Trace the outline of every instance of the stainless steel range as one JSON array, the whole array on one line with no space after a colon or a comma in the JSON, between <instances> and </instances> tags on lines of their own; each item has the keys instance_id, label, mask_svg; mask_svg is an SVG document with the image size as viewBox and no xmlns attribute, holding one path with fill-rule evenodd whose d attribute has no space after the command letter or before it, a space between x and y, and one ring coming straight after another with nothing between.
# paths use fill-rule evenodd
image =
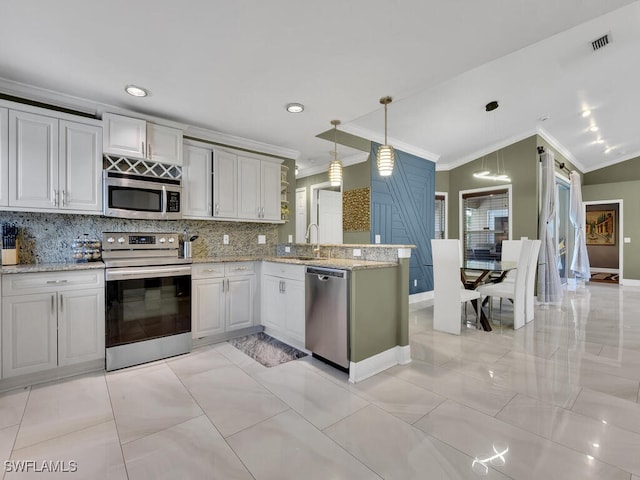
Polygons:
<instances>
[{"instance_id":1,"label":"stainless steel range","mask_svg":"<svg viewBox=\"0 0 640 480\"><path fill-rule=\"evenodd\" d=\"M191 350L191 260L179 257L179 233L153 233L107 232L102 235L102 257L106 267L106 370L113 370L186 353Z\"/></svg>"}]
</instances>

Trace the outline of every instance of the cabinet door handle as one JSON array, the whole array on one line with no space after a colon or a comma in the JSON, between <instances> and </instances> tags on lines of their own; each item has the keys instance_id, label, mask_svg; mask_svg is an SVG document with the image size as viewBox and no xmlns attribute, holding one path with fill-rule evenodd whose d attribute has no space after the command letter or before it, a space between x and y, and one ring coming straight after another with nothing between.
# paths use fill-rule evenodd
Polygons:
<instances>
[{"instance_id":1,"label":"cabinet door handle","mask_svg":"<svg viewBox=\"0 0 640 480\"><path fill-rule=\"evenodd\" d=\"M215 207L215 216L218 216L219 214L219 204L216 204Z\"/></svg>"},{"instance_id":2,"label":"cabinet door handle","mask_svg":"<svg viewBox=\"0 0 640 480\"><path fill-rule=\"evenodd\" d=\"M282 293L285 294L286 294L286 281L282 281L283 286Z\"/></svg>"},{"instance_id":3,"label":"cabinet door handle","mask_svg":"<svg viewBox=\"0 0 640 480\"><path fill-rule=\"evenodd\" d=\"M54 295L51 295L51 313L54 314L55 314L55 309L54 311L55 306L54 304L55 300Z\"/></svg>"},{"instance_id":4,"label":"cabinet door handle","mask_svg":"<svg viewBox=\"0 0 640 480\"><path fill-rule=\"evenodd\" d=\"M149 142L147 150L148 154L148 159L152 159L152 146Z\"/></svg>"},{"instance_id":5,"label":"cabinet door handle","mask_svg":"<svg viewBox=\"0 0 640 480\"><path fill-rule=\"evenodd\" d=\"M142 142L141 143L142 157L145 158L146 158L146 154L145 143L144 141Z\"/></svg>"},{"instance_id":6,"label":"cabinet door handle","mask_svg":"<svg viewBox=\"0 0 640 480\"><path fill-rule=\"evenodd\" d=\"M209 209L207 211L209 215L212 215L213 214L212 210L212 206L211 203L209 203L207 208Z\"/></svg>"},{"instance_id":7,"label":"cabinet door handle","mask_svg":"<svg viewBox=\"0 0 640 480\"><path fill-rule=\"evenodd\" d=\"M233 270L238 271L243 271L247 270L247 267L237 267Z\"/></svg>"},{"instance_id":8,"label":"cabinet door handle","mask_svg":"<svg viewBox=\"0 0 640 480\"><path fill-rule=\"evenodd\" d=\"M66 194L65 190L62 190L61 193L61 205L64 206L66 205Z\"/></svg>"},{"instance_id":9,"label":"cabinet door handle","mask_svg":"<svg viewBox=\"0 0 640 480\"><path fill-rule=\"evenodd\" d=\"M64 295L60 294L60 312L63 312L63 296Z\"/></svg>"},{"instance_id":10,"label":"cabinet door handle","mask_svg":"<svg viewBox=\"0 0 640 480\"><path fill-rule=\"evenodd\" d=\"M52 204L54 207L57 206L57 193L55 189L53 189L52 192Z\"/></svg>"},{"instance_id":11,"label":"cabinet door handle","mask_svg":"<svg viewBox=\"0 0 640 480\"><path fill-rule=\"evenodd\" d=\"M215 269L206 269L202 271L206 272L216 272L219 270Z\"/></svg>"},{"instance_id":12,"label":"cabinet door handle","mask_svg":"<svg viewBox=\"0 0 640 480\"><path fill-rule=\"evenodd\" d=\"M61 280L53 280L45 282L48 284L56 284L65 283L68 281L65 279Z\"/></svg>"}]
</instances>

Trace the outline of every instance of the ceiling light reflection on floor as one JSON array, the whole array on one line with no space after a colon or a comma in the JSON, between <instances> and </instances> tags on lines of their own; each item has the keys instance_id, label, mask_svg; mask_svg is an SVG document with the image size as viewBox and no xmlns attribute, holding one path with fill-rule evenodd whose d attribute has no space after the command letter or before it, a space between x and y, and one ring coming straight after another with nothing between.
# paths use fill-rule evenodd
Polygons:
<instances>
[{"instance_id":1,"label":"ceiling light reflection on floor","mask_svg":"<svg viewBox=\"0 0 640 480\"><path fill-rule=\"evenodd\" d=\"M472 469L476 474L484 476L488 474L489 468L487 464L490 464L494 466L503 466L506 464L506 460L505 456L509 450L508 444L494 443L492 447L494 454L484 459L475 458L472 463Z\"/></svg>"}]
</instances>

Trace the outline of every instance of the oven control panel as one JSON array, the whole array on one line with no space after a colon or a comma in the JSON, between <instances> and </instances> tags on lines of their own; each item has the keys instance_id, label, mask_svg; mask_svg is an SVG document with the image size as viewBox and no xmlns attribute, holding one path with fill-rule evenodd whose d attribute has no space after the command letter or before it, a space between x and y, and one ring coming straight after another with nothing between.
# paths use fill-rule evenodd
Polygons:
<instances>
[{"instance_id":1,"label":"oven control panel","mask_svg":"<svg viewBox=\"0 0 640 480\"><path fill-rule=\"evenodd\" d=\"M115 250L151 250L155 249L170 250L177 250L179 247L179 233L143 233L121 232L103 232L102 246L104 251Z\"/></svg>"}]
</instances>

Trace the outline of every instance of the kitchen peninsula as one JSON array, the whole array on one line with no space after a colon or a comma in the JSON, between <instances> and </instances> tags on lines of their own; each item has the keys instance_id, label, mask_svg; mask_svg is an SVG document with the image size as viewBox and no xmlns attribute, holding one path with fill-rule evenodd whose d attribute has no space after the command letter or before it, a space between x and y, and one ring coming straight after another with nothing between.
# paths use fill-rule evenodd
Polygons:
<instances>
[{"instance_id":1,"label":"kitchen peninsula","mask_svg":"<svg viewBox=\"0 0 640 480\"><path fill-rule=\"evenodd\" d=\"M231 337L262 330L304 349L304 270L306 266L327 267L348 271L350 276L349 301L349 322L350 381L357 382L394 365L408 363L410 359L408 336L408 274L411 246L387 245L321 245L318 259L308 244L276 245L275 255L253 252L248 256L237 250L226 256L194 256L191 267L193 291L192 304L193 346L223 341ZM2 373L0 391L8 389L104 368L104 309L102 263L39 262L2 267ZM197 296L198 288L204 288L200 293L220 292L225 279L242 281L248 286L240 303L251 306L250 325L233 326L234 319L219 318L218 328L203 335L197 334L200 314L210 323L221 311L209 301L225 300L219 296ZM277 279L275 296L285 283L293 288L295 280L299 289L289 288L285 291L295 293L292 323L270 323L269 311L275 294L269 292L270 278ZM37 305L30 302L37 297L41 299L40 323L34 326L39 340L34 343L34 332L17 322L15 306ZM88 290L79 308L92 307L81 315L67 314L74 290ZM49 315L51 299L59 305L57 315ZM82 276L84 272L99 276L87 283ZM281 319L288 311L281 309L275 312ZM33 351L34 344L47 351ZM11 330L11 325L20 326L21 330ZM55 293L49 293L50 286L55 286ZM23 311L31 317L35 312Z\"/></svg>"}]
</instances>

